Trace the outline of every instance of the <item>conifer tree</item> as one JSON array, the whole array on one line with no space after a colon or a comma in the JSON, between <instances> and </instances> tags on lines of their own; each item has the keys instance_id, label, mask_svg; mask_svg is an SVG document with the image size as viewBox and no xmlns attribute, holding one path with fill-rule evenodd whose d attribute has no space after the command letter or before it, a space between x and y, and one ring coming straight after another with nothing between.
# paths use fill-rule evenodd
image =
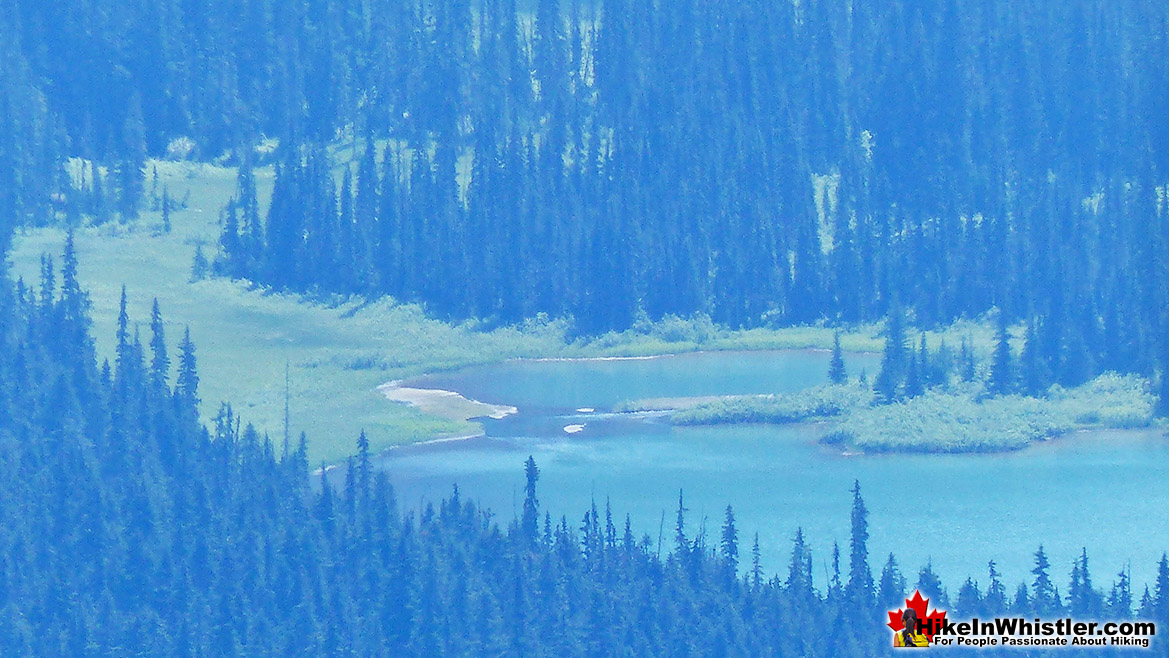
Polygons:
<instances>
[{"instance_id":1,"label":"conifer tree","mask_svg":"<svg viewBox=\"0 0 1169 658\"><path fill-rule=\"evenodd\" d=\"M827 595L830 601L839 601L843 592L843 588L841 576L840 555L839 543L834 541L833 545L831 563L831 571Z\"/></svg>"},{"instance_id":2,"label":"conifer tree","mask_svg":"<svg viewBox=\"0 0 1169 658\"><path fill-rule=\"evenodd\" d=\"M151 318L151 337L150 346L152 351L151 374L152 381L158 390L166 390L170 364L165 341L163 322L157 298L155 298L152 305Z\"/></svg>"},{"instance_id":3,"label":"conifer tree","mask_svg":"<svg viewBox=\"0 0 1169 658\"><path fill-rule=\"evenodd\" d=\"M996 315L996 328L995 345L988 388L991 393L998 395L1005 395L1011 393L1015 390L1015 375L1009 340L1010 338L1005 311L1000 310Z\"/></svg>"},{"instance_id":4,"label":"conifer tree","mask_svg":"<svg viewBox=\"0 0 1169 658\"><path fill-rule=\"evenodd\" d=\"M259 214L258 201L251 156L247 155L240 167L237 178L237 205L241 214L241 225L239 229L239 238L241 253L241 262L253 266L259 263L263 249L263 227Z\"/></svg>"},{"instance_id":5,"label":"conifer tree","mask_svg":"<svg viewBox=\"0 0 1169 658\"><path fill-rule=\"evenodd\" d=\"M834 339L831 358L829 366L828 377L829 381L833 384L843 384L847 382L847 375L841 349L840 340L840 331L834 333Z\"/></svg>"},{"instance_id":6,"label":"conifer tree","mask_svg":"<svg viewBox=\"0 0 1169 658\"><path fill-rule=\"evenodd\" d=\"M907 370L907 358L904 316L900 306L894 301L886 317L886 339L879 372L874 382L874 389L880 401L887 403L899 399L899 392Z\"/></svg>"},{"instance_id":7,"label":"conifer tree","mask_svg":"<svg viewBox=\"0 0 1169 658\"><path fill-rule=\"evenodd\" d=\"M136 92L131 99L122 133L123 142L115 168L118 185L118 210L122 221L138 218L138 208L143 196L145 157L146 153L145 130L141 104Z\"/></svg>"},{"instance_id":8,"label":"conifer tree","mask_svg":"<svg viewBox=\"0 0 1169 658\"><path fill-rule=\"evenodd\" d=\"M751 588L753 592L758 592L762 581L761 554L759 543L759 536L757 531L754 535L752 547L752 565L750 577Z\"/></svg>"},{"instance_id":9,"label":"conifer tree","mask_svg":"<svg viewBox=\"0 0 1169 658\"><path fill-rule=\"evenodd\" d=\"M685 512L688 510L684 507L683 498L683 493L680 489L678 500L678 507L676 519L675 538L675 555L679 561L686 563L688 556L690 544L685 532Z\"/></svg>"},{"instance_id":10,"label":"conifer tree","mask_svg":"<svg viewBox=\"0 0 1169 658\"><path fill-rule=\"evenodd\" d=\"M1092 583L1086 550L1083 548L1081 555L1074 561L1068 593L1068 602L1069 612L1077 616L1085 618L1098 618L1103 612L1103 599L1100 593L1096 591Z\"/></svg>"},{"instance_id":11,"label":"conifer tree","mask_svg":"<svg viewBox=\"0 0 1169 658\"><path fill-rule=\"evenodd\" d=\"M1034 555L1035 565L1031 572L1035 577L1031 587L1032 592L1031 601L1035 614L1044 615L1058 613L1062 606L1054 585L1050 578L1049 571L1050 565L1042 545Z\"/></svg>"},{"instance_id":12,"label":"conifer tree","mask_svg":"<svg viewBox=\"0 0 1169 658\"><path fill-rule=\"evenodd\" d=\"M207 275L210 268L210 264L203 252L202 242L196 244L195 253L193 257L190 280L191 282L203 280Z\"/></svg>"},{"instance_id":13,"label":"conifer tree","mask_svg":"<svg viewBox=\"0 0 1169 658\"><path fill-rule=\"evenodd\" d=\"M89 353L92 348L92 342L89 335L90 325L89 313L90 309L90 302L88 294L82 290L79 279L79 265L76 251L74 230L71 226L67 232L62 262L61 301L61 325L60 330L65 339L65 349L74 355L77 368L86 368L90 358Z\"/></svg>"},{"instance_id":14,"label":"conifer tree","mask_svg":"<svg viewBox=\"0 0 1169 658\"><path fill-rule=\"evenodd\" d=\"M1130 576L1127 568L1120 571L1111 589L1107 603L1107 614L1115 618L1122 619L1130 617L1132 613L1133 596L1132 596Z\"/></svg>"},{"instance_id":15,"label":"conifer tree","mask_svg":"<svg viewBox=\"0 0 1169 658\"><path fill-rule=\"evenodd\" d=\"M1169 556L1163 553L1158 566L1151 611L1152 618L1160 622L1164 622L1169 621Z\"/></svg>"},{"instance_id":16,"label":"conifer tree","mask_svg":"<svg viewBox=\"0 0 1169 658\"><path fill-rule=\"evenodd\" d=\"M918 579L914 589L921 591L923 595L931 598L931 605L937 608L944 609L949 607L949 602L948 595L943 586L941 580L932 567L932 559L918 572Z\"/></svg>"},{"instance_id":17,"label":"conifer tree","mask_svg":"<svg viewBox=\"0 0 1169 658\"><path fill-rule=\"evenodd\" d=\"M873 603L873 584L872 575L868 561L867 541L869 536L868 529L868 512L860 493L859 479L853 486L853 505L851 515L850 556L849 577L847 587L847 595L859 609L868 609Z\"/></svg>"},{"instance_id":18,"label":"conifer tree","mask_svg":"<svg viewBox=\"0 0 1169 658\"><path fill-rule=\"evenodd\" d=\"M988 564L988 573L989 583L984 600L984 608L988 614L1001 614L1005 612L1008 606L1006 589L1001 581L995 562L992 559Z\"/></svg>"},{"instance_id":19,"label":"conifer tree","mask_svg":"<svg viewBox=\"0 0 1169 658\"><path fill-rule=\"evenodd\" d=\"M362 429L357 440L358 455L357 462L358 492L364 505L372 491L371 486L372 481L371 476L372 469L369 440L364 429Z\"/></svg>"},{"instance_id":20,"label":"conifer tree","mask_svg":"<svg viewBox=\"0 0 1169 658\"><path fill-rule=\"evenodd\" d=\"M222 263L217 263L217 268L231 276L237 276L243 273L243 246L240 241L239 225L236 204L234 200L230 200L224 210L222 219L223 227L220 234L219 244L223 257Z\"/></svg>"},{"instance_id":21,"label":"conifer tree","mask_svg":"<svg viewBox=\"0 0 1169 658\"><path fill-rule=\"evenodd\" d=\"M1016 591L1008 610L1010 613L1018 615L1031 615L1036 613L1032 602L1026 583L1020 582L1016 589Z\"/></svg>"},{"instance_id":22,"label":"conifer tree","mask_svg":"<svg viewBox=\"0 0 1169 658\"><path fill-rule=\"evenodd\" d=\"M790 594L798 600L803 600L813 595L812 568L811 555L801 528L798 528L793 542L793 549L785 586Z\"/></svg>"},{"instance_id":23,"label":"conifer tree","mask_svg":"<svg viewBox=\"0 0 1169 658\"><path fill-rule=\"evenodd\" d=\"M959 589L955 602L955 614L964 617L976 617L980 612L983 605L983 601L977 583L970 577L968 577Z\"/></svg>"},{"instance_id":24,"label":"conifer tree","mask_svg":"<svg viewBox=\"0 0 1169 658\"><path fill-rule=\"evenodd\" d=\"M122 285L119 307L119 314L117 318L115 359L116 371L119 377L124 377L129 364L129 341L128 326L129 320L127 310L127 295L126 286Z\"/></svg>"},{"instance_id":25,"label":"conifer tree","mask_svg":"<svg viewBox=\"0 0 1169 658\"><path fill-rule=\"evenodd\" d=\"M530 543L534 543L538 536L538 522L539 516L538 501L536 493L536 484L539 478L539 470L531 454L525 463L525 497L523 505L522 527L523 535Z\"/></svg>"},{"instance_id":26,"label":"conifer tree","mask_svg":"<svg viewBox=\"0 0 1169 658\"><path fill-rule=\"evenodd\" d=\"M924 392L925 386L923 369L916 354L911 352L909 355L909 362L906 376L904 393L906 398L913 398L921 396Z\"/></svg>"},{"instance_id":27,"label":"conifer tree","mask_svg":"<svg viewBox=\"0 0 1169 658\"><path fill-rule=\"evenodd\" d=\"M877 602L879 607L894 609L903 604L903 598L905 594L906 581L900 570L894 555L890 553L882 570L877 590Z\"/></svg>"},{"instance_id":28,"label":"conifer tree","mask_svg":"<svg viewBox=\"0 0 1169 658\"><path fill-rule=\"evenodd\" d=\"M738 533L735 523L735 519L732 507L728 505L726 509L720 544L720 554L726 565L728 573L733 577L737 573L739 552L738 543Z\"/></svg>"},{"instance_id":29,"label":"conifer tree","mask_svg":"<svg viewBox=\"0 0 1169 658\"><path fill-rule=\"evenodd\" d=\"M961 342L959 357L959 369L960 375L963 381L970 382L974 380L975 374L975 366L972 346L968 338L964 336Z\"/></svg>"},{"instance_id":30,"label":"conifer tree","mask_svg":"<svg viewBox=\"0 0 1169 658\"><path fill-rule=\"evenodd\" d=\"M931 358L927 343L926 335L924 331L920 334L917 356L917 364L923 389L942 383L945 375L943 364L946 347L943 339L940 345L936 358Z\"/></svg>"},{"instance_id":31,"label":"conifer tree","mask_svg":"<svg viewBox=\"0 0 1169 658\"><path fill-rule=\"evenodd\" d=\"M191 340L189 327L185 327L183 338L179 346L179 362L177 378L174 393L176 399L180 404L180 409L185 409L188 413L195 414L199 403L198 392L199 378L197 372L195 352L195 345Z\"/></svg>"},{"instance_id":32,"label":"conifer tree","mask_svg":"<svg viewBox=\"0 0 1169 658\"><path fill-rule=\"evenodd\" d=\"M163 225L163 231L168 234L172 231L171 219L171 208L172 202L169 193L168 187L164 184L161 205L161 217Z\"/></svg>"},{"instance_id":33,"label":"conifer tree","mask_svg":"<svg viewBox=\"0 0 1169 658\"><path fill-rule=\"evenodd\" d=\"M1149 587L1146 584L1138 608L1137 617L1144 619L1149 619L1154 618L1155 610L1154 600L1150 593Z\"/></svg>"}]
</instances>

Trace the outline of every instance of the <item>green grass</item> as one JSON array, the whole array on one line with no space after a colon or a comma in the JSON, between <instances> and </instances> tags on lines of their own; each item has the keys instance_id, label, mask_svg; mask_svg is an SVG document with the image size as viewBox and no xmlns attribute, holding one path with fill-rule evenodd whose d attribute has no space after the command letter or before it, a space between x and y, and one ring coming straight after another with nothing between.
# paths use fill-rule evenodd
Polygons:
<instances>
[{"instance_id":1,"label":"green grass","mask_svg":"<svg viewBox=\"0 0 1169 658\"><path fill-rule=\"evenodd\" d=\"M842 418L835 430L825 437L824 442L863 452L998 452L1022 449L1034 442L1048 439L1079 429L1148 427L1153 421L1153 397L1147 389L1147 383L1139 377L1106 374L1080 387L1068 390L1054 387L1045 398L1010 396L980 399L980 387L970 386L950 392L935 391L902 403L858 409Z\"/></svg>"},{"instance_id":2,"label":"green grass","mask_svg":"<svg viewBox=\"0 0 1169 658\"><path fill-rule=\"evenodd\" d=\"M670 422L680 425L706 425L736 423L791 423L837 417L871 405L874 396L871 388L854 383L843 385L825 385L786 394L742 396L733 396L675 411L669 417Z\"/></svg>"},{"instance_id":3,"label":"green grass","mask_svg":"<svg viewBox=\"0 0 1169 658\"><path fill-rule=\"evenodd\" d=\"M82 285L90 292L99 356L111 357L121 285L127 285L130 316L146 337L152 297L159 298L172 350L188 325L198 349L203 416L210 419L223 401L230 401L245 420L278 440L283 435L285 362L290 365L291 433L307 432L313 462L337 462L353 452L358 431L367 429L373 450L437 437L469 434L481 429L477 423L428 416L402 404L388 402L374 389L386 381L474 364L523 357L633 356L727 349L831 348L834 329L822 326L734 331L713 324L708 318L668 318L586 340L572 340L568 322L544 319L485 332L471 323L453 325L428 318L419 306L350 298L307 299L303 296L271 293L244 283L217 279L190 281L195 246L202 243L207 259L214 258L219 231L219 213L236 188L236 170L204 163L148 162L147 191L151 189L151 167L158 167L160 196L165 184L176 201L188 198L188 207L172 212L173 232L163 235L160 214L145 207L139 220L80 229L76 235ZM20 231L9 255L14 273L35 282L42 252L60 257L65 232L51 228ZM928 335L933 347L943 337L955 350L962 335L971 335L980 354L990 355L991 335L988 322L973 322ZM883 345L879 324L851 328L841 339L844 350L877 352ZM274 170L268 166L255 171L262 206L270 193Z\"/></svg>"},{"instance_id":4,"label":"green grass","mask_svg":"<svg viewBox=\"0 0 1169 658\"><path fill-rule=\"evenodd\" d=\"M196 344L201 379L200 392L204 417L210 419L222 401L230 401L245 419L276 438L283 435L285 362L290 365L291 425L293 433L308 432L313 462L340 460L353 452L358 431L368 430L373 448L476 431L476 424L425 416L406 406L386 401L374 388L389 380L477 362L557 352L563 348L565 327L553 322L485 332L429 320L418 306L342 299L308 302L294 295L274 294L223 279L189 281L196 244L202 242L208 258L213 255L219 230L218 213L235 189L235 171L206 165L158 163L160 179L179 200L190 190L189 208L172 212L173 232L162 235L160 213L144 211L140 219L127 225L115 223L81 229L76 235L82 286L89 291L99 357L111 357L121 285L127 286L130 317L147 339L151 299L157 296L165 319L168 342L174 350L186 324ZM39 229L18 234L10 258L15 274L34 282L42 253L61 254L65 235L61 230ZM271 185L272 169L256 172L263 194Z\"/></svg>"},{"instance_id":5,"label":"green grass","mask_svg":"<svg viewBox=\"0 0 1169 658\"><path fill-rule=\"evenodd\" d=\"M836 329L822 325L790 327L780 329L760 328L741 330L731 330L714 324L706 317L682 319L669 316L657 322L641 321L628 331L607 333L589 342L589 349L610 355L633 356L700 350L832 349ZM930 350L936 350L943 341L956 355L963 337L969 338L976 357L984 363L989 360L994 344L993 323L985 319L958 321L949 327L925 332ZM883 323L869 323L849 327L841 335L842 350L850 352L878 352L884 349ZM1022 349L1022 327L1013 332L1012 346L1017 352ZM920 332L910 330L909 337L916 350L920 337Z\"/></svg>"},{"instance_id":6,"label":"green grass","mask_svg":"<svg viewBox=\"0 0 1169 658\"><path fill-rule=\"evenodd\" d=\"M874 406L873 390L854 381L845 385L824 385L786 394L729 396L713 399L686 398L627 402L613 409L620 412L659 412L675 425L708 425L746 423L784 424L823 420L835 421L831 429L820 441L846 450L873 453L902 452L930 452L947 453L1011 451L1079 429L1128 429L1149 427L1153 422L1154 398L1143 378L1107 373L1073 390L1055 386L1042 398L1015 396L987 397L981 384L956 384L901 403Z\"/></svg>"},{"instance_id":7,"label":"green grass","mask_svg":"<svg viewBox=\"0 0 1169 658\"><path fill-rule=\"evenodd\" d=\"M76 234L81 283L89 291L99 357L111 357L121 286L127 285L129 314L146 341L151 300L157 296L165 319L168 342L173 350L187 325L197 346L203 415L210 419L223 401L231 402L244 419L279 440L283 433L285 363L290 364L291 432L307 432L313 462L338 462L353 452L358 431L368 431L373 450L427 439L476 432L478 424L424 415L407 406L387 401L374 389L386 381L474 364L519 357L633 356L698 350L830 347L833 331L820 327L774 330L728 331L704 319L668 319L586 341L570 340L568 323L556 320L531 321L521 326L482 331L472 323L453 325L428 318L419 306L351 298L307 299L302 296L270 293L242 282L214 279L192 282L190 276L196 245L202 243L206 257L213 258L219 233L219 213L236 188L236 170L207 164L157 161L148 164L147 190L150 194L152 166L159 170L159 196L165 184L176 201L188 198L188 207L172 212L173 232L163 235L160 212L144 208L138 221L82 227ZM61 255L65 233L56 229L21 230L9 255L14 274L35 283L41 254ZM877 349L875 328L845 336L845 345L855 349ZM261 202L270 194L274 170L268 166L255 171Z\"/></svg>"}]
</instances>

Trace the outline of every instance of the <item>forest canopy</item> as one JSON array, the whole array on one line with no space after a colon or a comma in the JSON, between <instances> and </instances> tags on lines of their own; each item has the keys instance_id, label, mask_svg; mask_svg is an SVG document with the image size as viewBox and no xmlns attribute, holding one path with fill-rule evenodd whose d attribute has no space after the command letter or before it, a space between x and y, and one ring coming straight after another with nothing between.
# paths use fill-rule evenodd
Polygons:
<instances>
[{"instance_id":1,"label":"forest canopy","mask_svg":"<svg viewBox=\"0 0 1169 658\"><path fill-rule=\"evenodd\" d=\"M0 647L20 656L197 656L276 655L391 656L487 655L638 656L725 655L880 656L888 654L887 610L897 610L916 588L954 616L1031 615L1150 619L1169 624L1169 561L1162 557L1155 581L1141 591L1124 570L1111 580L1093 580L1086 551L1071 566L1069 587L1062 589L1065 565L1053 565L1038 547L1031 579L1010 590L994 565L961 583L942 583L929 564L916 571L868 552L868 513L858 482L853 489L849 544L815 556L804 533L794 527L790 562L778 575L763 573L758 540L738 526L731 506L708 526L689 515L683 491L665 540L636 535L632 519L596 502L579 517L553 517L539 500L540 469L533 459L516 466L516 483L523 481L523 508L509 519L479 507L455 488L437 505L401 510L385 470L376 468L364 433L356 439L356 454L339 469L313 476L306 458L305 439L273 441L244 422L226 405L206 428L196 416L199 380L195 347L186 336L173 356L166 350L166 322L156 304L145 336L137 335L123 306L113 362L96 363L88 324L88 296L76 286L76 261L70 240L59 276L48 258L38 285L0 287L0 555Z\"/></svg>"}]
</instances>

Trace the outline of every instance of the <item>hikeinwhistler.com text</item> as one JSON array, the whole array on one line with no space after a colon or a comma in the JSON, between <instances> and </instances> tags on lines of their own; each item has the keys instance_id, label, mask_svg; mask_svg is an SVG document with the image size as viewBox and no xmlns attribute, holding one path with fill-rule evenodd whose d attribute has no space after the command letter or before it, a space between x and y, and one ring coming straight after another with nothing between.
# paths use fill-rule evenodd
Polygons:
<instances>
[{"instance_id":1,"label":"hikeinwhistler.com text","mask_svg":"<svg viewBox=\"0 0 1169 658\"><path fill-rule=\"evenodd\" d=\"M973 619L964 621L938 620L920 621L919 625L925 633L933 633L932 644L938 646L985 647L1076 647L1149 648L1156 633L1156 623L1151 621L1088 621L1065 618L1056 620L1030 619L1019 617L998 617L988 620Z\"/></svg>"}]
</instances>

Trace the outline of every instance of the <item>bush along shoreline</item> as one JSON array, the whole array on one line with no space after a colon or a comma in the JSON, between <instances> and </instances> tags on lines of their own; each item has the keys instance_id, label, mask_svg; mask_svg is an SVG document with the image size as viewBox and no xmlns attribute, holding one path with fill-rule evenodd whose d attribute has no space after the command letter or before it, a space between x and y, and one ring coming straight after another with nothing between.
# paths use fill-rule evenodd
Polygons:
<instances>
[{"instance_id":1,"label":"bush along shoreline","mask_svg":"<svg viewBox=\"0 0 1169 658\"><path fill-rule=\"evenodd\" d=\"M1039 398L1016 394L993 396L979 383L961 383L885 404L878 404L878 395L862 381L823 385L792 393L767 395L729 396L712 400L672 400L673 409L638 401L624 404L616 410L630 412L653 410L661 412L669 423L680 426L714 425L747 423L782 424L828 421L832 427L819 439L822 444L836 446L847 452L880 453L915 452L942 453L981 453L1013 451L1078 430L1105 429L1139 429L1154 426L1154 399L1147 381L1138 376L1106 373L1081 386L1068 389L1055 385Z\"/></svg>"},{"instance_id":2,"label":"bush along shoreline","mask_svg":"<svg viewBox=\"0 0 1169 658\"><path fill-rule=\"evenodd\" d=\"M971 339L963 337L956 353L943 342L931 350L923 332L917 346L907 339L904 317L895 309L887 318L881 368L870 387L864 376L851 381L844 369L839 334L835 337L827 384L789 394L729 397L692 403L672 412L667 419L678 425L737 423L789 423L831 420L834 427L819 439L822 444L836 446L847 452L986 453L1012 451L1077 430L1096 429L1131 429L1151 427L1166 398L1153 390L1153 382L1137 374L1123 374L1107 371L1092 378L1080 377L1046 385L1033 331L1026 331L1022 349L1017 357L1011 343L1011 334L1001 313L997 314L996 341L988 367L979 368ZM1162 375L1159 389L1164 389L1166 376Z\"/></svg>"}]
</instances>

